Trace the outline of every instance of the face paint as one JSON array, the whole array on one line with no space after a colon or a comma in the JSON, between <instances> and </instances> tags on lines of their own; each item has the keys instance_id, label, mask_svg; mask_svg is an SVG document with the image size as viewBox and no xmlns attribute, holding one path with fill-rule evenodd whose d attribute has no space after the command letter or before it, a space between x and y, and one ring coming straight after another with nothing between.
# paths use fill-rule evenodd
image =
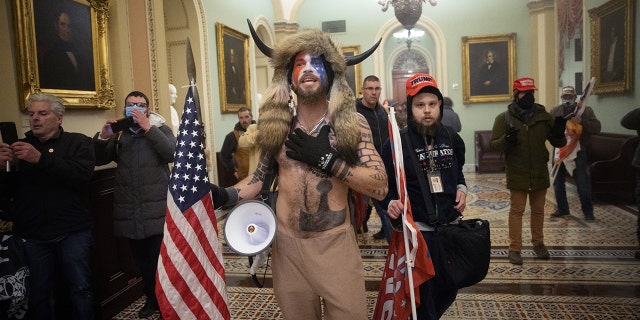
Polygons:
<instances>
[{"instance_id":1,"label":"face paint","mask_svg":"<svg viewBox=\"0 0 640 320\"><path fill-rule=\"evenodd\" d=\"M318 78L321 84L323 85L327 84L327 74L321 57L317 55L312 55L303 52L298 54L295 59L292 75L292 81L294 85L299 86L301 79L306 75L310 73L314 76Z\"/></svg>"}]
</instances>

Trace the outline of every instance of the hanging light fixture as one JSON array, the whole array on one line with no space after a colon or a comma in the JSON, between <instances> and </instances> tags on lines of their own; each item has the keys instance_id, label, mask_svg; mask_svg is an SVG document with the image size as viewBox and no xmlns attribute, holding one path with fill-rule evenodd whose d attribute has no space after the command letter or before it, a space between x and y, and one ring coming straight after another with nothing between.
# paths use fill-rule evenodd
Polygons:
<instances>
[{"instance_id":1,"label":"hanging light fixture","mask_svg":"<svg viewBox=\"0 0 640 320\"><path fill-rule=\"evenodd\" d=\"M377 2L382 6L382 11L385 13L391 3L392 7L393 5L396 18L407 31L406 42L409 50L412 42L416 40L414 36L413 40L411 32L422 13L422 4L427 0L381 0ZM429 0L429 3L433 6L437 5L437 0Z\"/></svg>"}]
</instances>

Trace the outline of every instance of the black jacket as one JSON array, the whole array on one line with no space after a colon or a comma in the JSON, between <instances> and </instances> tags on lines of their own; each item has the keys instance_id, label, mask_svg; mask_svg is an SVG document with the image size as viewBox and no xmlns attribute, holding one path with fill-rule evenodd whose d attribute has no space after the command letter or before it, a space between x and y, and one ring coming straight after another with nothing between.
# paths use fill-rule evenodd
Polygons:
<instances>
[{"instance_id":1,"label":"black jacket","mask_svg":"<svg viewBox=\"0 0 640 320\"><path fill-rule=\"evenodd\" d=\"M376 104L375 108L373 109L367 107L362 104L362 99L358 98L356 101L356 106L357 112L363 115L367 121L370 127L372 134L374 145L376 150L380 155L382 146L386 141L389 137L388 122L388 116L385 110L380 104Z\"/></svg>"},{"instance_id":2,"label":"black jacket","mask_svg":"<svg viewBox=\"0 0 640 320\"><path fill-rule=\"evenodd\" d=\"M42 143L29 131L23 141L31 144L42 154L38 163L32 164L20 160L15 171L7 173L2 170L0 176L0 193L12 195L11 206L14 232L23 238L39 240L51 240L69 233L89 228L92 223L92 217L89 210L89 184L94 173L95 161L94 149L91 139L83 134L64 132L61 127L54 137Z\"/></svg>"},{"instance_id":3,"label":"black jacket","mask_svg":"<svg viewBox=\"0 0 640 320\"><path fill-rule=\"evenodd\" d=\"M454 205L458 185L467 185L462 171L465 161L465 144L461 137L451 129L450 133L443 125L436 134L431 159L427 154L424 136L419 135L412 127L406 127L401 130L401 135L403 154L401 158L404 162L407 192L411 203L412 214L415 221L433 225L433 221L429 215L423 194L430 200L433 212L437 211L437 219L440 224L447 224L462 215L454 209ZM383 145L382 157L388 177L389 191L386 197L381 203L384 208L388 207L390 201L399 199L397 190L395 170L390 140ZM429 189L423 190L417 174L423 174L428 185L428 178L425 172L432 171L432 168L437 170L440 174L442 185L444 192L435 194L431 193ZM416 154L419 164L415 163L411 156L412 152ZM410 149L406 140L407 136L411 139L411 143L414 149Z\"/></svg>"}]
</instances>

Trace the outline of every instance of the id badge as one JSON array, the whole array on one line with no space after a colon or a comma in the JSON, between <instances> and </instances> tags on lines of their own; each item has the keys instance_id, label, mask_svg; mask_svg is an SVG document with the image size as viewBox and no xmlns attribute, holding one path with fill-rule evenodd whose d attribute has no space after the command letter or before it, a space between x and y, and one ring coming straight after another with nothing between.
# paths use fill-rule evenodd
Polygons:
<instances>
[{"instance_id":1,"label":"id badge","mask_svg":"<svg viewBox=\"0 0 640 320\"><path fill-rule=\"evenodd\" d=\"M440 173L439 171L433 171L435 172L430 172L427 174L431 193L439 193L444 192L441 178Z\"/></svg>"}]
</instances>

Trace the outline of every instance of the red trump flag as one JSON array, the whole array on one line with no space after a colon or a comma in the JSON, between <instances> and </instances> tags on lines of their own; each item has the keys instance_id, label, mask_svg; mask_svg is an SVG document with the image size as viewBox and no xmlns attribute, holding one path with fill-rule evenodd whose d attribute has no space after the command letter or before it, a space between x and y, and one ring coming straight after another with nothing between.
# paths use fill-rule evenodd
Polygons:
<instances>
[{"instance_id":1,"label":"red trump flag","mask_svg":"<svg viewBox=\"0 0 640 320\"><path fill-rule=\"evenodd\" d=\"M410 202L406 190L405 173L403 161L402 145L399 130L394 116L395 112L392 107L389 119L390 139L395 169L395 176L399 201L404 202L403 227L403 233L394 229L389 247L383 277L380 284L379 293L373 317L376 320L400 319L405 320L411 316L416 307L420 302L418 287L435 275L434 269L425 240L415 224L412 215Z\"/></svg>"},{"instance_id":2,"label":"red trump flag","mask_svg":"<svg viewBox=\"0 0 640 320\"><path fill-rule=\"evenodd\" d=\"M156 293L163 319L230 319L230 313L227 304L227 296L221 244L218 239L217 223L213 206L205 159L203 131L199 120L197 104L194 94L195 89L192 85L188 91L177 137L177 143L168 191L167 199L166 220L163 241L158 262Z\"/></svg>"}]
</instances>

